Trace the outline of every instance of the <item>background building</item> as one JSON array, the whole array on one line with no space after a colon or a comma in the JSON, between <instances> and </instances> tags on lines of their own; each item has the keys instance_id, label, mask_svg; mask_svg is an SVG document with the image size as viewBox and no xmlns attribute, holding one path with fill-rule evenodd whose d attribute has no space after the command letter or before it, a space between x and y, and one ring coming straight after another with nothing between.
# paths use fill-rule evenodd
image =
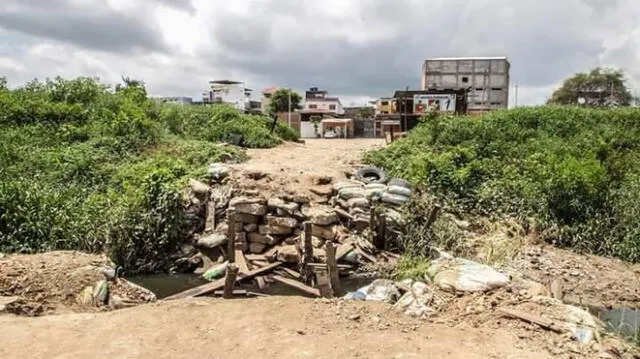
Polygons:
<instances>
[{"instance_id":1,"label":"background building","mask_svg":"<svg viewBox=\"0 0 640 359\"><path fill-rule=\"evenodd\" d=\"M219 80L215 81L210 81L210 103L226 103L231 105L240 111L244 112L248 109L251 90L246 88L244 83L242 82L227 80Z\"/></svg>"},{"instance_id":2,"label":"background building","mask_svg":"<svg viewBox=\"0 0 640 359\"><path fill-rule=\"evenodd\" d=\"M454 90L469 89L467 96L467 110L470 114L487 112L491 110L507 108L509 97L509 78L510 64L506 57L464 57L459 58L434 58L425 60L422 68L421 85L423 90Z\"/></svg>"}]
</instances>

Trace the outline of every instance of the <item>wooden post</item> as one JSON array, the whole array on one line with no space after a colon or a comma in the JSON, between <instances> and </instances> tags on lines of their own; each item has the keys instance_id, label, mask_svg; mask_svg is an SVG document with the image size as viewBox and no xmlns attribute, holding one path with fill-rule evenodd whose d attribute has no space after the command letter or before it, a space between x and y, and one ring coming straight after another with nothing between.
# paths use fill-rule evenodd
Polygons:
<instances>
[{"instance_id":1,"label":"wooden post","mask_svg":"<svg viewBox=\"0 0 640 359\"><path fill-rule=\"evenodd\" d=\"M369 227L369 234L370 238L369 238L371 243L376 243L377 241L377 232L378 234L376 222L376 217L375 210L376 212L376 207L372 207L370 210Z\"/></svg>"},{"instance_id":2,"label":"wooden post","mask_svg":"<svg viewBox=\"0 0 640 359\"><path fill-rule=\"evenodd\" d=\"M312 271L308 268L308 264L312 262L313 255L312 236L312 230L313 226L311 222L304 222L303 226L304 230L303 237L303 247L304 251L302 260L303 260L302 268L303 278L305 283L309 284L312 276Z\"/></svg>"},{"instance_id":3,"label":"wooden post","mask_svg":"<svg viewBox=\"0 0 640 359\"><path fill-rule=\"evenodd\" d=\"M342 296L343 294L339 276L339 270L337 266L336 255L336 249L331 241L327 241L325 246L326 248L326 261L328 272L330 282L333 295L338 296Z\"/></svg>"},{"instance_id":4,"label":"wooden post","mask_svg":"<svg viewBox=\"0 0 640 359\"><path fill-rule=\"evenodd\" d=\"M229 263L235 263L235 237L236 239L235 232L235 210L231 208L227 210L228 228L228 249L227 254Z\"/></svg>"},{"instance_id":5,"label":"wooden post","mask_svg":"<svg viewBox=\"0 0 640 359\"><path fill-rule=\"evenodd\" d=\"M330 284L329 278L327 272L325 268L317 268L313 271L315 272L318 288L322 297L328 298L332 297L332 290Z\"/></svg>"},{"instance_id":6,"label":"wooden post","mask_svg":"<svg viewBox=\"0 0 640 359\"><path fill-rule=\"evenodd\" d=\"M434 205L434 206L431 211L427 222L426 225L427 228L429 228L433 223L436 220L439 210L442 208L438 205Z\"/></svg>"},{"instance_id":7,"label":"wooden post","mask_svg":"<svg viewBox=\"0 0 640 359\"><path fill-rule=\"evenodd\" d=\"M385 214L378 211L376 211L376 231L375 240L374 244L376 248L380 250L384 250L386 245L386 218Z\"/></svg>"},{"instance_id":8,"label":"wooden post","mask_svg":"<svg viewBox=\"0 0 640 359\"><path fill-rule=\"evenodd\" d=\"M239 269L235 264L230 263L227 268L226 276L225 280L224 289L224 295L223 293L224 298L228 299L233 297L233 292L234 286Z\"/></svg>"}]
</instances>

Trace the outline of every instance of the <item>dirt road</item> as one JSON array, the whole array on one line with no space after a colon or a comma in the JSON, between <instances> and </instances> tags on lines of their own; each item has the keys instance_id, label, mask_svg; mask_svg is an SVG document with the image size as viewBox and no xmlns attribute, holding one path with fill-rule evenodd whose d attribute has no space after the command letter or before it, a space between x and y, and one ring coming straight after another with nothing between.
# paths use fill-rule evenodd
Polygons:
<instances>
[{"instance_id":1,"label":"dirt road","mask_svg":"<svg viewBox=\"0 0 640 359\"><path fill-rule=\"evenodd\" d=\"M0 316L0 358L215 358L523 358L551 358L548 354L542 353L531 343L505 331L468 330L416 321L393 311L386 305L358 302L327 303L322 301L290 297L273 297L258 299L231 300L195 299L146 305L108 313L92 314L71 314L38 318L19 318Z\"/></svg>"}]
</instances>

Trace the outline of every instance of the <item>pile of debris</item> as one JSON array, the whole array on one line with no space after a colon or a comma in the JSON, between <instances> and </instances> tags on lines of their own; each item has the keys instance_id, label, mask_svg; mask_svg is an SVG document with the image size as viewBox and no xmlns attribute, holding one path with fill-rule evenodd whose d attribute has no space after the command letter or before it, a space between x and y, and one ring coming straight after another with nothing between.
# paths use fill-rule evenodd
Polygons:
<instances>
[{"instance_id":1,"label":"pile of debris","mask_svg":"<svg viewBox=\"0 0 640 359\"><path fill-rule=\"evenodd\" d=\"M217 263L204 273L203 277L214 282L169 297L177 298L214 293L225 286L222 276L237 273L233 282L253 278L261 290L268 281L275 281L299 289L307 294L327 296L342 295L339 280L339 275L355 270L361 266L374 264L393 268L399 256L386 250L387 229L396 225L401 214L390 208L385 212L372 211L376 203L383 199L391 206L396 206L406 201L411 193L408 183L402 181L402 186L387 186L383 184L376 184L374 193L370 195L364 188L373 185L353 180L348 185L336 184L332 193L325 193L333 207L312 202L308 196L287 194L276 197L266 198L251 191L220 190L221 186L211 187L199 181L191 180L192 202L196 221L200 218L204 222L196 226L204 229L202 233L195 236L194 246L209 257L216 258ZM200 265L196 255L182 260L180 268L191 268ZM325 184L332 182L330 178L325 180ZM399 196L396 187L401 188Z\"/></svg>"}]
</instances>

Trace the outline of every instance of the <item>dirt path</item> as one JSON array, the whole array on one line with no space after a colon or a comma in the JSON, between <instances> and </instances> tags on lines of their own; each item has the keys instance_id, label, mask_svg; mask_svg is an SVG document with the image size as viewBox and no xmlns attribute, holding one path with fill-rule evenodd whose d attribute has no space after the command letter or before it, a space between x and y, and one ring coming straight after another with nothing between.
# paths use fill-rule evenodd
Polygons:
<instances>
[{"instance_id":1,"label":"dirt path","mask_svg":"<svg viewBox=\"0 0 640 359\"><path fill-rule=\"evenodd\" d=\"M330 176L333 180L338 181L346 178L345 171L353 170L354 167L359 165L361 156L364 151L385 145L384 140L376 139L352 139L348 140L340 139L310 139L305 144L293 143L286 143L275 148L267 149L251 149L247 151L251 157L249 161L233 166L237 172L234 177L242 183L242 188L253 188L275 194L289 193L313 196L309 189L322 183L321 178Z\"/></svg>"},{"instance_id":2,"label":"dirt path","mask_svg":"<svg viewBox=\"0 0 640 359\"><path fill-rule=\"evenodd\" d=\"M469 330L415 321L397 313L385 305L359 302L328 303L323 301L289 297L231 300L196 299L160 303L107 313L49 316L35 319L27 318L0 317L0 358L262 358L523 358L552 358L549 354L541 352L530 343L506 331Z\"/></svg>"}]
</instances>

